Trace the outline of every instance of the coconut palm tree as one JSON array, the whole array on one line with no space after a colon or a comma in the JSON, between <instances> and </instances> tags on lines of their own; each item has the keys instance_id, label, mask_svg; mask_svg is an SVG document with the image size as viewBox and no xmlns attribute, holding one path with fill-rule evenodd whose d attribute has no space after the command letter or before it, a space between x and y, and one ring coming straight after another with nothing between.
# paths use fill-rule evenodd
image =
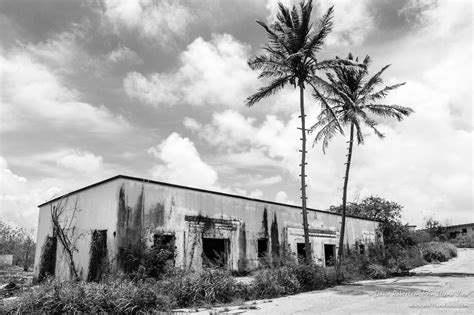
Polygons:
<instances>
[{"instance_id":1,"label":"coconut palm tree","mask_svg":"<svg viewBox=\"0 0 474 315\"><path fill-rule=\"evenodd\" d=\"M328 108L323 109L318 118L318 122L311 128L310 132L318 130L314 143L322 141L322 148L324 153L335 133L339 133L339 126L349 127L348 153L345 165L345 171L342 202L342 217L340 237L338 252L338 263L337 267L338 275L341 275L341 265L343 257L343 251L345 228L347 197L347 192L352 155L354 137L359 145L364 143L364 135L362 131L363 126L369 127L379 138L385 137L377 128L377 122L370 116L378 116L384 118L394 118L400 121L414 111L410 108L397 105L386 105L378 103L390 92L406 83L401 83L392 85L376 90L382 82L381 75L390 65L384 67L369 79L367 68L371 60L368 55L363 61L365 67L352 67L336 66L332 68L333 72L326 73L328 81L319 78L314 78L314 84L323 92L312 94L316 99L326 102L332 110ZM353 57L350 53L346 59L353 61Z\"/></svg>"},{"instance_id":2,"label":"coconut palm tree","mask_svg":"<svg viewBox=\"0 0 474 315\"><path fill-rule=\"evenodd\" d=\"M306 153L306 142L307 130L305 124L304 91L307 84L315 89L313 82L319 70L327 70L337 63L350 63L343 60L330 60L318 61L315 54L320 51L325 39L332 29L333 7L329 8L316 27L311 23L312 0L300 2L299 9L296 5L289 9L279 2L279 12L274 23L268 26L263 22L256 22L266 30L268 42L263 48L263 53L249 59L248 63L251 69L260 71L259 78L270 79L270 84L259 89L255 94L248 97L246 102L247 106L251 106L265 98L274 94L288 85L298 88L300 93L299 101L301 125L301 165L301 192L303 223L305 243L305 250L306 262L311 260L311 249L309 241L307 213L306 204L307 200L305 179ZM331 113L331 108L326 109Z\"/></svg>"}]
</instances>

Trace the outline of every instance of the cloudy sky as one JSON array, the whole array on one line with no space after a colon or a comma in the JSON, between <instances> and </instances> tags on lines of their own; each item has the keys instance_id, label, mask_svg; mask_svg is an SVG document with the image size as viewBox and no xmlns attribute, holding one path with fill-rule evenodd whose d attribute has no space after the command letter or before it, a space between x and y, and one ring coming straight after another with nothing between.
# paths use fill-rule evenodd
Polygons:
<instances>
[{"instance_id":1,"label":"cloudy sky","mask_svg":"<svg viewBox=\"0 0 474 315\"><path fill-rule=\"evenodd\" d=\"M246 64L247 58L258 53L266 38L254 20L271 21L277 5L273 0L209 1L128 1L0 0L1 63L0 156L1 182L0 219L30 229L37 224L37 204L51 197L118 174L123 174L295 204L299 201L299 171L298 96L291 87L249 109L244 104L244 99L263 84ZM425 216L433 216L442 222L457 223L473 221L472 92L472 5L469 1L399 0L315 1L315 17L319 16L335 1L334 29L320 54L320 59L347 55L372 56L371 73L390 63L384 78L386 84L401 82L408 83L389 96L385 103L411 106L417 112L401 123L381 121L381 129L387 136L382 140L370 135L363 146L355 147L348 200L355 201L371 195L377 195L404 205L404 221L421 225ZM318 145L309 152L309 206L322 209L340 203L345 154L344 137L336 137L325 156ZM320 106L307 93L306 98L309 123L314 123Z\"/></svg>"}]
</instances>

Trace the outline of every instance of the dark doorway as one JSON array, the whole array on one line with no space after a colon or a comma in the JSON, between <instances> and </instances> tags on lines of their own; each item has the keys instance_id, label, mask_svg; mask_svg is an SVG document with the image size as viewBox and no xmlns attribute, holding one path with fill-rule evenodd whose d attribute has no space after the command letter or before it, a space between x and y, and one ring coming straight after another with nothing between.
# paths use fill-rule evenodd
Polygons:
<instances>
[{"instance_id":1,"label":"dark doorway","mask_svg":"<svg viewBox=\"0 0 474 315\"><path fill-rule=\"evenodd\" d=\"M105 273L107 266L107 230L94 230L91 237L90 258L88 278L87 281L100 281Z\"/></svg>"},{"instance_id":2,"label":"dark doorway","mask_svg":"<svg viewBox=\"0 0 474 315\"><path fill-rule=\"evenodd\" d=\"M203 266L216 267L225 267L227 264L227 256L229 245L229 240L225 239L203 238L202 241L202 247L203 249L202 254L203 262Z\"/></svg>"},{"instance_id":3,"label":"dark doorway","mask_svg":"<svg viewBox=\"0 0 474 315\"><path fill-rule=\"evenodd\" d=\"M328 244L324 244L325 263L326 266L333 266L335 263L335 256L336 246L334 245Z\"/></svg>"},{"instance_id":4,"label":"dark doorway","mask_svg":"<svg viewBox=\"0 0 474 315\"><path fill-rule=\"evenodd\" d=\"M305 260L306 254L305 247L305 243L297 243L297 253L298 261L299 263L303 263Z\"/></svg>"},{"instance_id":5,"label":"dark doorway","mask_svg":"<svg viewBox=\"0 0 474 315\"><path fill-rule=\"evenodd\" d=\"M258 239L258 258L263 258L267 256L268 252L268 239L266 238L262 238L264 239Z\"/></svg>"},{"instance_id":6,"label":"dark doorway","mask_svg":"<svg viewBox=\"0 0 474 315\"><path fill-rule=\"evenodd\" d=\"M169 260L174 262L175 250L175 236L172 234L154 234L154 238L153 247L154 250L159 252L164 260Z\"/></svg>"},{"instance_id":7,"label":"dark doorway","mask_svg":"<svg viewBox=\"0 0 474 315\"><path fill-rule=\"evenodd\" d=\"M358 245L359 254L364 255L365 253L365 245L361 244Z\"/></svg>"}]
</instances>

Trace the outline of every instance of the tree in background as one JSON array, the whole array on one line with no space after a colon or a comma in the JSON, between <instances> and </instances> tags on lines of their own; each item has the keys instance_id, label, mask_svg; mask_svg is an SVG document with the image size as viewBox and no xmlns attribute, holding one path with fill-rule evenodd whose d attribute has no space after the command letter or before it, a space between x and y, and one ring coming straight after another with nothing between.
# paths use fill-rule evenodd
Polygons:
<instances>
[{"instance_id":1,"label":"tree in background","mask_svg":"<svg viewBox=\"0 0 474 315\"><path fill-rule=\"evenodd\" d=\"M426 230L429 234L432 239L436 239L444 241L447 239L446 232L446 227L437 220L432 217L427 217L429 218L425 218L425 228Z\"/></svg>"},{"instance_id":2,"label":"tree in background","mask_svg":"<svg viewBox=\"0 0 474 315\"><path fill-rule=\"evenodd\" d=\"M311 261L311 249L309 241L307 213L306 178L305 168L306 164L306 139L307 131L305 123L304 90L307 85L316 88L312 83L320 70L326 70L333 66L336 61L332 60L326 61L321 61L316 58L316 54L320 51L325 39L332 29L333 7L329 8L316 27L311 23L312 0L300 2L299 8L295 5L291 10L279 2L279 12L276 17L276 22L269 26L262 22L256 22L265 29L268 39L267 45L263 47L264 53L251 58L248 62L251 69L260 71L259 78L271 79L269 85L261 88L254 94L247 98L247 106L251 106L262 100L274 94L288 85L298 88L300 93L299 101L301 125L301 162L300 166L302 210L306 261Z\"/></svg>"},{"instance_id":3,"label":"tree in background","mask_svg":"<svg viewBox=\"0 0 474 315\"><path fill-rule=\"evenodd\" d=\"M401 217L402 206L395 202L389 201L381 197L375 196L370 196L357 203L348 203L346 207L346 214L380 221L380 229L383 235L385 246L395 245L399 245L403 247L413 245L412 235L406 225L402 224ZM329 211L334 213L341 214L343 210L343 205L331 206Z\"/></svg>"},{"instance_id":4,"label":"tree in background","mask_svg":"<svg viewBox=\"0 0 474 315\"><path fill-rule=\"evenodd\" d=\"M338 256L337 272L340 276L340 268L343 257L343 251L347 205L347 194L354 139L355 137L359 145L364 143L363 126L367 126L380 138L385 137L377 128L377 123L370 115L385 118L394 118L400 121L414 111L410 108L397 105L386 105L378 103L391 91L405 84L404 83L388 86L376 91L377 86L382 83L381 75L390 65L384 67L372 77L368 78L369 55L363 61L364 67L348 67L341 64L333 67L333 72L326 73L328 81L314 77L314 84L325 92L312 94L317 100L328 103L319 116L316 124L312 126L311 131L318 131L315 138L314 143L322 141L323 153L328 146L330 141L339 130L340 124L349 127L348 152L346 161L342 201L342 217ZM353 61L354 57L350 53L346 60ZM358 63L358 57L354 60Z\"/></svg>"},{"instance_id":5,"label":"tree in background","mask_svg":"<svg viewBox=\"0 0 474 315\"><path fill-rule=\"evenodd\" d=\"M0 221L0 255L13 255L13 264L22 267L24 271L28 271L28 268L32 267L34 262L35 244L34 240L32 238L24 229L11 226L4 222Z\"/></svg>"}]
</instances>

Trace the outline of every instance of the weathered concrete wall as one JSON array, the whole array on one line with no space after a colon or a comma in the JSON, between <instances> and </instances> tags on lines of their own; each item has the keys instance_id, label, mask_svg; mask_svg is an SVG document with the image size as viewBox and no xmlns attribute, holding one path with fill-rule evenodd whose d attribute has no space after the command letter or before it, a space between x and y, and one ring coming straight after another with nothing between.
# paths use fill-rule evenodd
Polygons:
<instances>
[{"instance_id":1,"label":"weathered concrete wall","mask_svg":"<svg viewBox=\"0 0 474 315\"><path fill-rule=\"evenodd\" d=\"M458 236L474 236L474 223L469 223L471 224L463 224L459 225L451 226L446 227L446 231L448 234L452 233L457 235Z\"/></svg>"},{"instance_id":2,"label":"weathered concrete wall","mask_svg":"<svg viewBox=\"0 0 474 315\"><path fill-rule=\"evenodd\" d=\"M77 197L77 207L78 211L71 225L74 229L70 229L74 239L78 240L74 243L77 248L74 257L80 277L84 280L87 279L89 265L91 236L93 230L107 230L107 244L109 260L113 268L116 254L117 242L115 235L117 222L118 184L116 181L111 181L79 192L71 195L67 198L66 210L64 214L64 218L70 220L72 211ZM34 269L34 276L37 280L40 271L41 257L47 237L53 235L53 227L50 212L51 207L58 203L53 202L40 207ZM58 241L55 275L61 279L68 279L70 276L69 266L66 257L62 252L62 247Z\"/></svg>"},{"instance_id":3,"label":"weathered concrete wall","mask_svg":"<svg viewBox=\"0 0 474 315\"><path fill-rule=\"evenodd\" d=\"M91 235L93 230L107 230L107 240L108 258L112 271L122 267L118 258L119 248L137 248L143 239L150 246L153 242L153 234L173 235L176 248L175 266L191 269L200 269L203 262L203 239L225 239L227 257L226 262L228 268L234 270L246 270L259 267L258 248L258 239L268 239L268 254L277 254L283 249L288 249L296 255L298 243L304 243L301 221L301 209L294 207L195 190L124 178L118 178L71 195L68 200L70 204L77 198L79 211L74 222L74 233L78 237L75 258L81 278L87 279L90 259ZM340 216L320 211L309 211L310 235L314 259L324 265L324 244L337 245L339 236ZM347 221L345 243L350 244L375 242L378 222L348 217ZM52 226L50 216L50 203L40 208L37 245L35 260L35 276L38 276L42 250L48 235L52 236ZM56 266L56 276L64 279L70 277L69 268L63 256L59 245Z\"/></svg>"},{"instance_id":4,"label":"weathered concrete wall","mask_svg":"<svg viewBox=\"0 0 474 315\"><path fill-rule=\"evenodd\" d=\"M176 266L198 269L202 266L202 238L229 239L229 248L228 267L234 270L254 268L258 267L257 244L258 238L269 238L268 250L272 253L276 253L284 247L289 248L293 253L297 253L296 244L304 242L301 221L301 212L298 208L198 191L155 184L122 179L119 187L128 201L121 208L132 208L138 204L143 206L143 224L148 234L159 233L173 233L176 238ZM310 233L313 252L313 258L323 264L324 258L324 244L336 244L339 238L340 216L324 212L309 211ZM347 221L345 243L352 245L356 243L367 244L376 240L377 222L348 217Z\"/></svg>"}]
</instances>

